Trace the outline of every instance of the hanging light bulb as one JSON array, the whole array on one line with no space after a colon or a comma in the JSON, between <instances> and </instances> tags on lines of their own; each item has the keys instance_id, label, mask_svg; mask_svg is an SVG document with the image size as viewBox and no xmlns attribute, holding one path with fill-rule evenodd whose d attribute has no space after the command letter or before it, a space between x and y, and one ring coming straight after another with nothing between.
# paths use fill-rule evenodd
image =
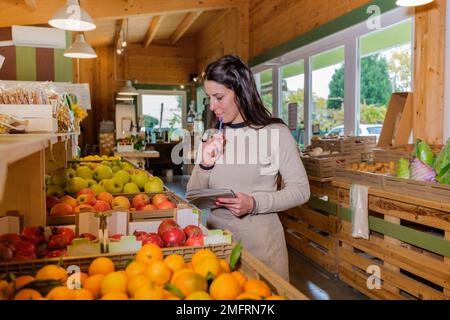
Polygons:
<instances>
[{"instance_id":1,"label":"hanging light bulb","mask_svg":"<svg viewBox=\"0 0 450 320\"><path fill-rule=\"evenodd\" d=\"M65 51L63 55L66 57L71 58L79 58L84 59L91 58L95 58L98 56L97 55L93 48L87 43L86 42L83 34L82 33L78 33L75 40L69 48Z\"/></svg>"},{"instance_id":2,"label":"hanging light bulb","mask_svg":"<svg viewBox=\"0 0 450 320\"><path fill-rule=\"evenodd\" d=\"M121 89L118 93L118 95L129 95L127 96L139 95L138 91L132 86L131 80L127 80L125 86L121 88Z\"/></svg>"},{"instance_id":3,"label":"hanging light bulb","mask_svg":"<svg viewBox=\"0 0 450 320\"><path fill-rule=\"evenodd\" d=\"M89 14L84 11L80 6L78 0L67 0L67 4L56 12L56 13L49 22L50 25L57 28L65 30L76 31L88 31L92 30L96 28L96 26Z\"/></svg>"},{"instance_id":4,"label":"hanging light bulb","mask_svg":"<svg viewBox=\"0 0 450 320\"><path fill-rule=\"evenodd\" d=\"M122 50L121 49L117 49L116 51L120 56L122 54Z\"/></svg>"},{"instance_id":5,"label":"hanging light bulb","mask_svg":"<svg viewBox=\"0 0 450 320\"><path fill-rule=\"evenodd\" d=\"M123 46L121 47L126 47L127 46L127 42L125 41L123 41L121 45Z\"/></svg>"},{"instance_id":6,"label":"hanging light bulb","mask_svg":"<svg viewBox=\"0 0 450 320\"><path fill-rule=\"evenodd\" d=\"M396 3L396 5L400 6L409 7L419 6L423 5L428 4L434 1L435 0L397 0Z\"/></svg>"}]
</instances>

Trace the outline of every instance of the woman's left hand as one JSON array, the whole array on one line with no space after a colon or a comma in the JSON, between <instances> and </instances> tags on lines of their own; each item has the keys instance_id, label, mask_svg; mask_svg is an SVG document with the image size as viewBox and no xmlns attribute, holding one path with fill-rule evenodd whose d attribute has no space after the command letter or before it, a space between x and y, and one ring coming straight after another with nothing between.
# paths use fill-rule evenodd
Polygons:
<instances>
[{"instance_id":1,"label":"woman's left hand","mask_svg":"<svg viewBox=\"0 0 450 320\"><path fill-rule=\"evenodd\" d=\"M253 201L253 197L244 193L237 192L235 198L216 198L216 205L220 206L225 207L231 211L236 217L241 217L252 212L254 208L253 207L254 203Z\"/></svg>"}]
</instances>

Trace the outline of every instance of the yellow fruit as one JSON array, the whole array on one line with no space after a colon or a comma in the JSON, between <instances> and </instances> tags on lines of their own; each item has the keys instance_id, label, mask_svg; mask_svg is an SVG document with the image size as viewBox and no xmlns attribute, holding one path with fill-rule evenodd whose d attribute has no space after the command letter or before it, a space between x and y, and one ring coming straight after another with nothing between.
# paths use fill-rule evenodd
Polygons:
<instances>
[{"instance_id":1,"label":"yellow fruit","mask_svg":"<svg viewBox=\"0 0 450 320\"><path fill-rule=\"evenodd\" d=\"M219 262L222 272L226 273L230 273L230 269L229 265L227 261L223 259L219 259Z\"/></svg>"},{"instance_id":2,"label":"yellow fruit","mask_svg":"<svg viewBox=\"0 0 450 320\"><path fill-rule=\"evenodd\" d=\"M111 292L122 293L126 294L127 292L127 288L128 280L126 275L125 272L121 272L119 271L117 272L113 272L106 275L103 280L101 284L101 295L103 296Z\"/></svg>"},{"instance_id":3,"label":"yellow fruit","mask_svg":"<svg viewBox=\"0 0 450 320\"><path fill-rule=\"evenodd\" d=\"M209 294L205 291L197 291L188 295L185 299L186 300L212 300Z\"/></svg>"},{"instance_id":4,"label":"yellow fruit","mask_svg":"<svg viewBox=\"0 0 450 320\"><path fill-rule=\"evenodd\" d=\"M127 295L125 293L119 292L112 292L105 295L100 299L103 300L127 300L129 299Z\"/></svg>"},{"instance_id":5,"label":"yellow fruit","mask_svg":"<svg viewBox=\"0 0 450 320\"><path fill-rule=\"evenodd\" d=\"M174 273L170 281L170 283L172 283L173 284L176 280L179 275L185 272L193 272L193 270L186 268L179 270Z\"/></svg>"},{"instance_id":6,"label":"yellow fruit","mask_svg":"<svg viewBox=\"0 0 450 320\"><path fill-rule=\"evenodd\" d=\"M195 268L197 262L201 259L208 256L208 257L212 257L217 258L215 254L215 253L208 249L202 249L198 251L192 256L192 261L191 261L194 268Z\"/></svg>"},{"instance_id":7,"label":"yellow fruit","mask_svg":"<svg viewBox=\"0 0 450 320\"><path fill-rule=\"evenodd\" d=\"M162 251L160 247L152 243L148 243L140 248L136 255L136 261L144 263L144 264L148 265L153 261L161 261L163 260L163 256Z\"/></svg>"},{"instance_id":8,"label":"yellow fruit","mask_svg":"<svg viewBox=\"0 0 450 320\"><path fill-rule=\"evenodd\" d=\"M25 276L21 276L17 277L14 281L16 291L17 290L18 290L29 283L35 280L34 276L26 275Z\"/></svg>"},{"instance_id":9,"label":"yellow fruit","mask_svg":"<svg viewBox=\"0 0 450 320\"><path fill-rule=\"evenodd\" d=\"M215 300L233 300L241 293L242 289L237 279L233 275L226 273L222 273L211 283L210 288L210 296Z\"/></svg>"},{"instance_id":10,"label":"yellow fruit","mask_svg":"<svg viewBox=\"0 0 450 320\"><path fill-rule=\"evenodd\" d=\"M104 257L99 257L94 260L90 265L88 270L88 274L91 276L97 274L101 274L106 275L110 273L115 271L115 267L114 264L111 259Z\"/></svg>"},{"instance_id":11,"label":"yellow fruit","mask_svg":"<svg viewBox=\"0 0 450 320\"><path fill-rule=\"evenodd\" d=\"M212 274L214 278L221 273L221 269L220 264L217 258L208 256L205 256L197 261L194 267L194 271L198 273L202 276L206 278L210 273Z\"/></svg>"},{"instance_id":12,"label":"yellow fruit","mask_svg":"<svg viewBox=\"0 0 450 320\"><path fill-rule=\"evenodd\" d=\"M149 277L151 281L158 285L163 285L169 281L171 277L172 273L168 266L162 261L154 261L152 262L151 262L147 270L147 274Z\"/></svg>"},{"instance_id":13,"label":"yellow fruit","mask_svg":"<svg viewBox=\"0 0 450 320\"><path fill-rule=\"evenodd\" d=\"M14 300L37 300L42 298L42 295L37 291L33 289L22 289L14 296Z\"/></svg>"},{"instance_id":14,"label":"yellow fruit","mask_svg":"<svg viewBox=\"0 0 450 320\"><path fill-rule=\"evenodd\" d=\"M190 270L186 269L182 269L183 270L178 271L178 274L174 275L172 284L182 292L185 297L194 292L199 291L206 291L207 287L207 282L205 278L198 274ZM182 271L186 270L188 271Z\"/></svg>"},{"instance_id":15,"label":"yellow fruit","mask_svg":"<svg viewBox=\"0 0 450 320\"><path fill-rule=\"evenodd\" d=\"M101 293L101 285L105 275L101 274L98 274L91 276L86 279L82 287L90 291L93 295L95 299L99 298Z\"/></svg>"},{"instance_id":16,"label":"yellow fruit","mask_svg":"<svg viewBox=\"0 0 450 320\"><path fill-rule=\"evenodd\" d=\"M237 279L242 289L243 291L246 283L248 279L247 278L244 274L239 271L233 271L231 274Z\"/></svg>"},{"instance_id":17,"label":"yellow fruit","mask_svg":"<svg viewBox=\"0 0 450 320\"><path fill-rule=\"evenodd\" d=\"M271 291L267 284L260 280L252 279L247 281L244 287L244 291L248 293L253 293L259 296L263 297L267 297L271 295Z\"/></svg>"},{"instance_id":18,"label":"yellow fruit","mask_svg":"<svg viewBox=\"0 0 450 320\"><path fill-rule=\"evenodd\" d=\"M266 300L289 300L286 297L277 295L272 295L274 296L270 296L265 299Z\"/></svg>"},{"instance_id":19,"label":"yellow fruit","mask_svg":"<svg viewBox=\"0 0 450 320\"><path fill-rule=\"evenodd\" d=\"M94 300L94 295L90 290L83 288L75 290L73 290L73 291L75 295L75 300Z\"/></svg>"},{"instance_id":20,"label":"yellow fruit","mask_svg":"<svg viewBox=\"0 0 450 320\"><path fill-rule=\"evenodd\" d=\"M240 294L234 299L237 300L261 300L262 298L258 295L253 293L245 292Z\"/></svg>"},{"instance_id":21,"label":"yellow fruit","mask_svg":"<svg viewBox=\"0 0 450 320\"><path fill-rule=\"evenodd\" d=\"M134 297L135 292L140 288L144 286L148 286L152 284L152 282L148 276L144 274L139 274L129 278L127 289L128 287L128 293L130 297Z\"/></svg>"},{"instance_id":22,"label":"yellow fruit","mask_svg":"<svg viewBox=\"0 0 450 320\"><path fill-rule=\"evenodd\" d=\"M47 265L43 267L37 272L35 279L38 280L56 280L65 281L67 278L67 273L65 269L59 266L55 265Z\"/></svg>"},{"instance_id":23,"label":"yellow fruit","mask_svg":"<svg viewBox=\"0 0 450 320\"><path fill-rule=\"evenodd\" d=\"M134 300L163 300L165 297L164 293L162 289L158 287L146 286L144 286L139 289L136 292L134 296Z\"/></svg>"},{"instance_id":24,"label":"yellow fruit","mask_svg":"<svg viewBox=\"0 0 450 320\"><path fill-rule=\"evenodd\" d=\"M46 298L50 300L74 300L77 298L74 292L75 291L70 289L65 286L54 287L47 295Z\"/></svg>"},{"instance_id":25,"label":"yellow fruit","mask_svg":"<svg viewBox=\"0 0 450 320\"><path fill-rule=\"evenodd\" d=\"M0 292L2 292L6 290L8 286L8 282L5 280L0 280Z\"/></svg>"},{"instance_id":26,"label":"yellow fruit","mask_svg":"<svg viewBox=\"0 0 450 320\"><path fill-rule=\"evenodd\" d=\"M129 279L136 275L143 274L145 274L147 269L147 267L144 263L136 261L132 261L126 268L125 271Z\"/></svg>"},{"instance_id":27,"label":"yellow fruit","mask_svg":"<svg viewBox=\"0 0 450 320\"><path fill-rule=\"evenodd\" d=\"M171 254L164 259L164 263L171 269L172 273L173 273L184 268L185 268L186 264L184 259L183 256L176 254Z\"/></svg>"}]
</instances>

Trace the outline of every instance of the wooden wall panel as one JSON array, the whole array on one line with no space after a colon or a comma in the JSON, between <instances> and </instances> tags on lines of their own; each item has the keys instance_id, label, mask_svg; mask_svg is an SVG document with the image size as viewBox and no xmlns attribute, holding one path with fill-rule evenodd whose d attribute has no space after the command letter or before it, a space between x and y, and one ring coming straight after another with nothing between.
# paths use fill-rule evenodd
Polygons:
<instances>
[{"instance_id":1,"label":"wooden wall panel","mask_svg":"<svg viewBox=\"0 0 450 320\"><path fill-rule=\"evenodd\" d=\"M328 0L324 1L308 0L250 0L250 59L274 47L290 40L323 24L341 16L371 1L367 0Z\"/></svg>"}]
</instances>

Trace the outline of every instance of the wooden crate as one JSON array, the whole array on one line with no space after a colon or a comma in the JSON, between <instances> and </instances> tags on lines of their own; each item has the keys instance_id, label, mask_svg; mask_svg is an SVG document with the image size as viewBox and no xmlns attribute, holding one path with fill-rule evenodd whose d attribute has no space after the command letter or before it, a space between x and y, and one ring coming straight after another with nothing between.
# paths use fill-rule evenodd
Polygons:
<instances>
[{"instance_id":1,"label":"wooden crate","mask_svg":"<svg viewBox=\"0 0 450 320\"><path fill-rule=\"evenodd\" d=\"M64 268L72 265L79 266L82 272L86 272L91 262L97 257L102 256L110 258L114 263L117 270L124 269L130 260L133 260L135 255L132 253L114 254L107 254L79 257L57 258L41 260L36 260L23 262L3 263L0 264L0 274L7 272L14 272L16 275L35 274L43 265L60 263ZM273 294L285 296L291 300L308 300L308 298L280 276L272 271L271 269L243 248L240 261L237 266L237 270L242 271L248 278L264 280L271 289ZM194 253L201 249L207 248L212 250L218 258L229 260L233 245L231 244L223 244L204 247L189 247L167 248L162 248L164 256L171 254L179 254L183 256L186 261L190 261Z\"/></svg>"},{"instance_id":2,"label":"wooden crate","mask_svg":"<svg viewBox=\"0 0 450 320\"><path fill-rule=\"evenodd\" d=\"M342 138L334 139L321 139L312 141L312 147L320 147L325 150L335 151L339 152L344 155L348 155L363 154L371 152L376 145L376 136L351 136Z\"/></svg>"},{"instance_id":3,"label":"wooden crate","mask_svg":"<svg viewBox=\"0 0 450 320\"><path fill-rule=\"evenodd\" d=\"M321 197L325 196L331 201L337 203L337 196L336 189L332 184L333 178L320 178L309 176L308 178L310 187L310 191L312 195L315 195Z\"/></svg>"},{"instance_id":4,"label":"wooden crate","mask_svg":"<svg viewBox=\"0 0 450 320\"><path fill-rule=\"evenodd\" d=\"M387 148L374 148L373 150L374 162L382 162L397 161L401 158L410 159L414 151L415 145L411 144L407 144L409 145L405 145ZM434 154L438 154L442 148L442 145L430 145L431 148Z\"/></svg>"},{"instance_id":5,"label":"wooden crate","mask_svg":"<svg viewBox=\"0 0 450 320\"><path fill-rule=\"evenodd\" d=\"M352 170L348 170L344 167L337 167L335 171L335 179L338 181L343 181L349 183L354 183L368 186L373 187L382 188L384 184L385 175L378 174L366 172Z\"/></svg>"},{"instance_id":6,"label":"wooden crate","mask_svg":"<svg viewBox=\"0 0 450 320\"><path fill-rule=\"evenodd\" d=\"M331 273L337 273L337 254L338 240L337 236L338 224L337 218L329 213L316 211L307 205L303 205L289 210L280 214L280 219L285 231L286 243Z\"/></svg>"},{"instance_id":7,"label":"wooden crate","mask_svg":"<svg viewBox=\"0 0 450 320\"><path fill-rule=\"evenodd\" d=\"M308 175L319 178L326 178L333 177L335 173L336 166L343 165L350 163L353 159L353 157L348 157L340 155L332 155L328 156L308 157L301 157L302 162Z\"/></svg>"},{"instance_id":8,"label":"wooden crate","mask_svg":"<svg viewBox=\"0 0 450 320\"><path fill-rule=\"evenodd\" d=\"M397 178L397 177L386 176L384 179L383 189L387 191L411 195L425 199L436 201L450 202L450 186L442 184L435 182L425 182L408 179Z\"/></svg>"},{"instance_id":9,"label":"wooden crate","mask_svg":"<svg viewBox=\"0 0 450 320\"><path fill-rule=\"evenodd\" d=\"M339 232L339 275L340 279L373 299L450 299L450 212L424 206L424 202L420 199L417 203L405 202L369 193L369 223L370 233L369 240L352 238L351 214L349 208L349 189L340 187L338 213L341 220L341 228ZM380 288L370 289L366 284L374 284L374 280L380 280ZM377 268L377 273L373 274L369 268ZM438 204L432 206L438 207Z\"/></svg>"}]
</instances>

